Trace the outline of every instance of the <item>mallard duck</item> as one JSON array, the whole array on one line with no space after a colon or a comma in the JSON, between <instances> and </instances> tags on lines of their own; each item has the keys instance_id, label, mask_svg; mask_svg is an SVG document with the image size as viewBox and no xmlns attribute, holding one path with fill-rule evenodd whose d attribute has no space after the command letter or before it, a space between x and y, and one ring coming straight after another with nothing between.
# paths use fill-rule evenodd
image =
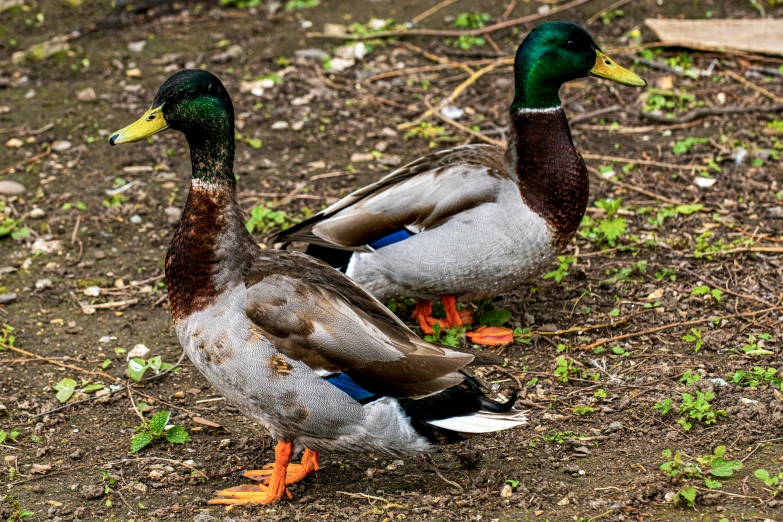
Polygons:
<instances>
[{"instance_id":1,"label":"mallard duck","mask_svg":"<svg viewBox=\"0 0 783 522\"><path fill-rule=\"evenodd\" d=\"M306 252L340 269L382 301L402 295L419 299L414 314L423 332L432 334L432 300L442 298L448 327L461 326L463 319L455 303L488 298L508 291L545 270L575 234L586 209L589 192L588 172L581 156L573 144L569 126L557 91L564 82L589 75L609 79L624 85L642 87L646 82L605 55L586 30L570 22L547 22L533 29L518 48L515 60L515 96L510 108L510 131L506 149L480 144L463 146L434 153L407 164L382 179L351 194L303 222L280 233L274 240L286 243L297 241L311 243ZM475 344L501 345L513 341L511 329L483 327L467 333Z\"/></svg>"},{"instance_id":2,"label":"mallard duck","mask_svg":"<svg viewBox=\"0 0 783 522\"><path fill-rule=\"evenodd\" d=\"M273 466L245 473L250 478L266 480L265 484L240 486L219 491L212 504L271 503L287 495L286 487L318 469L319 452L380 452L397 456L428 451L436 445L462 440L466 434L493 432L525 424L524 413L513 409L516 394L503 404L490 399L464 369L475 357L424 342L372 295L342 273L314 258L300 253L260 249L246 229L237 199L233 163L235 146L233 105L225 88L213 74L198 69L175 73L161 86L150 109L139 120L109 137L112 145L138 141L169 128L184 132L191 151L192 175L190 190L180 223L166 256L165 271L172 317L180 343L194 365L223 396L254 421L262 423L278 441ZM305 447L301 464L289 464L293 451Z\"/></svg>"}]
</instances>

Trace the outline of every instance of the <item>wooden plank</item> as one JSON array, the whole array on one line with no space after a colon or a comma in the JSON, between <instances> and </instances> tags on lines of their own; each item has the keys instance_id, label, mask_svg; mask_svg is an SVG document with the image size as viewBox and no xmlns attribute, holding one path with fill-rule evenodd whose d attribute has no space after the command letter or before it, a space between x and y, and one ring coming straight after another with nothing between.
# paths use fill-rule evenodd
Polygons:
<instances>
[{"instance_id":1,"label":"wooden plank","mask_svg":"<svg viewBox=\"0 0 783 522\"><path fill-rule=\"evenodd\" d=\"M688 47L701 50L720 51L733 50L772 55L783 56L783 19L752 19L748 20L720 19L681 20L667 19L646 19L645 24L652 29L664 45Z\"/></svg>"}]
</instances>

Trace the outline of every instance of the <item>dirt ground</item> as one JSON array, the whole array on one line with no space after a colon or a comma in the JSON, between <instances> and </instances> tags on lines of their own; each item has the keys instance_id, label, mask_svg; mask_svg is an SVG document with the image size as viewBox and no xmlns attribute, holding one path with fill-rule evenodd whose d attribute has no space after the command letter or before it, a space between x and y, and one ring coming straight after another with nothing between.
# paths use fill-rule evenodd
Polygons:
<instances>
[{"instance_id":1,"label":"dirt ground","mask_svg":"<svg viewBox=\"0 0 783 522\"><path fill-rule=\"evenodd\" d=\"M236 166L243 207L257 210L258 240L262 243L277 224L297 220L426 152L478 139L433 117L409 129L399 129L455 90L470 74L460 67L432 67L436 60L472 63L473 72L513 52L530 26L522 25L493 34L500 56L488 41L462 50L443 37L369 41L366 55L341 72L328 73L341 41L306 37L326 24L367 24L371 18L409 22L435 4L410 1L336 2L226 9L209 2L156 7L154 2L118 3L115 15L107 2L28 0L0 14L0 180L23 184L24 194L0 196L0 207L16 230L0 239L0 293L18 296L0 307L0 450L0 517L4 520L218 521L273 520L783 520L783 398L779 376L783 329L783 178L779 155L783 125L774 110L708 116L672 125L641 111L659 108L680 118L696 108L755 107L783 95L778 58L665 49L628 50L656 39L642 20L658 16L755 18L783 14L767 0L635 0L587 25L606 51L647 78L649 89L637 90L591 79L566 84L561 95L572 122L574 139L592 169L589 216L553 277L537 279L493 301L494 308L512 311L511 324L521 329L520 343L494 350L506 363L478 371L489 385L520 384L531 426L439 449L428 458L391 459L374 455L324 455L321 474L290 488L294 499L272 506L226 509L206 505L215 490L247 482L239 474L273 459L273 440L219 398L187 360L175 372L156 375L153 367L139 384L129 380L127 353L141 344L170 365L182 354L172 331L162 276L163 260L188 190L189 159L182 135L166 132L141 145L110 148L106 137L144 113L159 86L174 70L204 66L219 76L234 97L238 135ZM451 102L464 112L458 123L502 140L513 87L510 66L500 63ZM140 423L139 406L147 422L158 411L171 411L170 423L187 428L192 441L180 445L158 440L133 455L129 443ZM447 4L418 25L443 30L462 12L489 13L488 25L499 19L509 5L505 0ZM63 50L44 61L12 61L11 54L81 28ZM593 0L555 16L582 23L614 2ZM509 19L538 12L544 2L515 2ZM54 387L65 378L76 380L76 392L62 405ZM400 300L396 312L409 318L411 304ZM262 87L241 82L273 79Z\"/></svg>"}]
</instances>

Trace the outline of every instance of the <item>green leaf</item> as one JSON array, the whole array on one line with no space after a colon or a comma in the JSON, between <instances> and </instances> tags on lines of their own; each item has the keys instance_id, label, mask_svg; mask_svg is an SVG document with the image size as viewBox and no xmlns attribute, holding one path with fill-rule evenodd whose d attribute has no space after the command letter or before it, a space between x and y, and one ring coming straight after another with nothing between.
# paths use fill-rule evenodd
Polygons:
<instances>
[{"instance_id":1,"label":"green leaf","mask_svg":"<svg viewBox=\"0 0 783 522\"><path fill-rule=\"evenodd\" d=\"M187 431L181 426L174 426L166 431L166 438L169 442L181 444L186 443L192 441Z\"/></svg>"},{"instance_id":2,"label":"green leaf","mask_svg":"<svg viewBox=\"0 0 783 522\"><path fill-rule=\"evenodd\" d=\"M770 480L770 476L767 470L763 469L756 469L754 473L754 476L761 480L765 482L765 483Z\"/></svg>"},{"instance_id":3,"label":"green leaf","mask_svg":"<svg viewBox=\"0 0 783 522\"><path fill-rule=\"evenodd\" d=\"M675 498L680 497L685 500L688 506L691 507L695 504L696 497L698 492L694 487L690 486L686 486L679 491L675 497Z\"/></svg>"},{"instance_id":4,"label":"green leaf","mask_svg":"<svg viewBox=\"0 0 783 522\"><path fill-rule=\"evenodd\" d=\"M725 456L726 448L726 447L721 445L721 446L716 447L714 451L714 455L718 457L723 457L724 454Z\"/></svg>"},{"instance_id":5,"label":"green leaf","mask_svg":"<svg viewBox=\"0 0 783 522\"><path fill-rule=\"evenodd\" d=\"M19 228L12 231L11 234L12 239L16 240L26 238L30 236L30 232L29 228L25 227L21 227L23 228Z\"/></svg>"},{"instance_id":6,"label":"green leaf","mask_svg":"<svg viewBox=\"0 0 783 522\"><path fill-rule=\"evenodd\" d=\"M615 317L619 316L620 312L620 310L618 309L614 309L609 312L609 314L610 316Z\"/></svg>"},{"instance_id":7,"label":"green leaf","mask_svg":"<svg viewBox=\"0 0 783 522\"><path fill-rule=\"evenodd\" d=\"M710 489L718 489L723 487L723 485L720 481L714 480L708 479L710 478L705 478L705 485Z\"/></svg>"},{"instance_id":8,"label":"green leaf","mask_svg":"<svg viewBox=\"0 0 783 522\"><path fill-rule=\"evenodd\" d=\"M497 327L501 326L507 322L512 315L511 311L496 309L484 313L480 319L480 324L488 326L492 326Z\"/></svg>"},{"instance_id":9,"label":"green leaf","mask_svg":"<svg viewBox=\"0 0 783 522\"><path fill-rule=\"evenodd\" d=\"M56 397L59 402L64 403L72 396L74 392L77 385L76 381L72 379L68 378L64 378L56 385L52 388L58 391Z\"/></svg>"},{"instance_id":10,"label":"green leaf","mask_svg":"<svg viewBox=\"0 0 783 522\"><path fill-rule=\"evenodd\" d=\"M147 364L143 359L137 358L133 358L128 361L128 372L131 379L136 382L140 382L147 368Z\"/></svg>"},{"instance_id":11,"label":"green leaf","mask_svg":"<svg viewBox=\"0 0 783 522\"><path fill-rule=\"evenodd\" d=\"M709 286L701 285L693 288L691 292L691 296L696 296L703 295L707 294L710 290Z\"/></svg>"},{"instance_id":12,"label":"green leaf","mask_svg":"<svg viewBox=\"0 0 783 522\"><path fill-rule=\"evenodd\" d=\"M150 421L149 426L149 430L155 437L159 437L162 433L168 423L171 413L172 412L164 410L158 412L154 415Z\"/></svg>"},{"instance_id":13,"label":"green leaf","mask_svg":"<svg viewBox=\"0 0 783 522\"><path fill-rule=\"evenodd\" d=\"M154 357L149 359L147 362L148 367L152 368L156 372L160 370L162 362L162 360L161 356L156 356Z\"/></svg>"},{"instance_id":14,"label":"green leaf","mask_svg":"<svg viewBox=\"0 0 783 522\"><path fill-rule=\"evenodd\" d=\"M743 467L742 462L738 460L730 461L726 461L721 457L715 457L711 464L712 468L710 472L713 476L724 477L732 476L735 471L740 471Z\"/></svg>"},{"instance_id":15,"label":"green leaf","mask_svg":"<svg viewBox=\"0 0 783 522\"><path fill-rule=\"evenodd\" d=\"M108 359L105 359L101 365L101 368L104 369L108 368L111 365L112 361Z\"/></svg>"},{"instance_id":16,"label":"green leaf","mask_svg":"<svg viewBox=\"0 0 783 522\"><path fill-rule=\"evenodd\" d=\"M597 398L605 398L607 397L607 393L604 389L600 388L594 392L593 396Z\"/></svg>"},{"instance_id":17,"label":"green leaf","mask_svg":"<svg viewBox=\"0 0 783 522\"><path fill-rule=\"evenodd\" d=\"M133 438L131 442L131 453L135 453L139 451L146 446L152 442L154 438L150 433L145 431L137 434Z\"/></svg>"},{"instance_id":18,"label":"green leaf","mask_svg":"<svg viewBox=\"0 0 783 522\"><path fill-rule=\"evenodd\" d=\"M619 238L627 230L627 225L624 218L614 218L612 219L606 219L601 221L598 227L600 231L608 241L613 241Z\"/></svg>"},{"instance_id":19,"label":"green leaf","mask_svg":"<svg viewBox=\"0 0 783 522\"><path fill-rule=\"evenodd\" d=\"M722 290L717 289L713 289L709 292L717 302L721 302L721 297L723 294Z\"/></svg>"},{"instance_id":20,"label":"green leaf","mask_svg":"<svg viewBox=\"0 0 783 522\"><path fill-rule=\"evenodd\" d=\"M102 384L94 384L83 387L80 391L87 394L95 392L105 388L106 387Z\"/></svg>"},{"instance_id":21,"label":"green leaf","mask_svg":"<svg viewBox=\"0 0 783 522\"><path fill-rule=\"evenodd\" d=\"M262 146L262 140L260 139L248 139L247 142L252 148L256 149L260 149Z\"/></svg>"}]
</instances>

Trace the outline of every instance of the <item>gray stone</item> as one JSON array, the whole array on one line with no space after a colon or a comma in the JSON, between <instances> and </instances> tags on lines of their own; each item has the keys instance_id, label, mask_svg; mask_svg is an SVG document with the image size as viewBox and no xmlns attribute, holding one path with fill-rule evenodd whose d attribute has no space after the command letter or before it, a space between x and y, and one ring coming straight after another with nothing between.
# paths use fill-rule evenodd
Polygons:
<instances>
[{"instance_id":1,"label":"gray stone","mask_svg":"<svg viewBox=\"0 0 783 522\"><path fill-rule=\"evenodd\" d=\"M92 500L101 498L104 494L104 487L101 485L94 484L92 485L86 485L82 486L79 490L79 495L83 498L88 500Z\"/></svg>"},{"instance_id":2,"label":"gray stone","mask_svg":"<svg viewBox=\"0 0 783 522\"><path fill-rule=\"evenodd\" d=\"M25 192L25 187L19 183L13 181L7 180L0 180L0 195L8 196L12 196L21 194Z\"/></svg>"}]
</instances>

